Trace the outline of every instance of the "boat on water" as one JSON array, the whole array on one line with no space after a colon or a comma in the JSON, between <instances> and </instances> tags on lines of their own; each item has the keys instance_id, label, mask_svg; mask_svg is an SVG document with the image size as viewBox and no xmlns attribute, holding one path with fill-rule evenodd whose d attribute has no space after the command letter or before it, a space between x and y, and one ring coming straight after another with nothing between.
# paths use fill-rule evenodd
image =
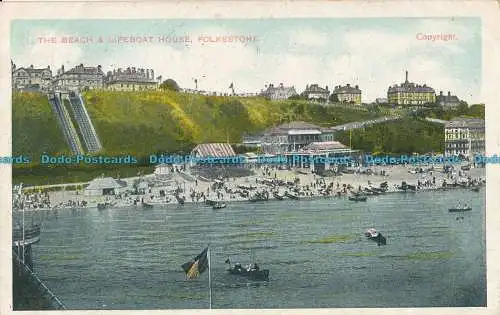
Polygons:
<instances>
[{"instance_id":1,"label":"boat on water","mask_svg":"<svg viewBox=\"0 0 500 315\"><path fill-rule=\"evenodd\" d=\"M224 203L217 203L212 206L214 210L217 209L227 208L225 207L228 206Z\"/></svg>"},{"instance_id":2,"label":"boat on water","mask_svg":"<svg viewBox=\"0 0 500 315\"><path fill-rule=\"evenodd\" d=\"M113 205L111 203L107 202L99 202L101 203L97 203L97 209L100 210L104 210L109 208Z\"/></svg>"},{"instance_id":3,"label":"boat on water","mask_svg":"<svg viewBox=\"0 0 500 315\"><path fill-rule=\"evenodd\" d=\"M143 208L148 209L154 208L153 207L153 205L149 203L142 201L142 203L141 203Z\"/></svg>"},{"instance_id":4,"label":"boat on water","mask_svg":"<svg viewBox=\"0 0 500 315\"><path fill-rule=\"evenodd\" d=\"M237 262L235 265L227 269L229 274L241 276L246 278L250 280L261 281L269 281L269 269L261 269L256 263L249 265L244 268ZM232 264L228 258L225 262L230 265Z\"/></svg>"},{"instance_id":5,"label":"boat on water","mask_svg":"<svg viewBox=\"0 0 500 315\"><path fill-rule=\"evenodd\" d=\"M352 201L366 201L367 199L368 198L364 195L352 195L354 196L349 196L348 199Z\"/></svg>"},{"instance_id":6,"label":"boat on water","mask_svg":"<svg viewBox=\"0 0 500 315\"><path fill-rule=\"evenodd\" d=\"M386 238L379 232L375 229L373 228L369 228L365 233L365 235L367 238L376 242L378 246L382 245L386 245Z\"/></svg>"},{"instance_id":7,"label":"boat on water","mask_svg":"<svg viewBox=\"0 0 500 315\"><path fill-rule=\"evenodd\" d=\"M480 191L480 187L476 186L477 187L474 187L470 190L474 192L479 192Z\"/></svg>"},{"instance_id":8,"label":"boat on water","mask_svg":"<svg viewBox=\"0 0 500 315\"><path fill-rule=\"evenodd\" d=\"M213 206L217 204L219 202L212 200L206 199L205 202L205 204L209 206Z\"/></svg>"},{"instance_id":9,"label":"boat on water","mask_svg":"<svg viewBox=\"0 0 500 315\"><path fill-rule=\"evenodd\" d=\"M472 209L471 207L467 205L463 205L463 206L459 204L459 205L453 208L451 208L450 207L449 212L462 212L471 211Z\"/></svg>"},{"instance_id":10,"label":"boat on water","mask_svg":"<svg viewBox=\"0 0 500 315\"><path fill-rule=\"evenodd\" d=\"M185 202L185 198L183 195L182 197L176 194L175 197L178 203L178 204L183 205Z\"/></svg>"},{"instance_id":11,"label":"boat on water","mask_svg":"<svg viewBox=\"0 0 500 315\"><path fill-rule=\"evenodd\" d=\"M295 200L299 200L299 196L291 193L287 191L286 193L285 191L285 196L291 199Z\"/></svg>"},{"instance_id":12,"label":"boat on water","mask_svg":"<svg viewBox=\"0 0 500 315\"><path fill-rule=\"evenodd\" d=\"M258 192L256 193L252 196L249 199L250 203L251 202L268 201L269 197L267 190L263 192Z\"/></svg>"}]
</instances>

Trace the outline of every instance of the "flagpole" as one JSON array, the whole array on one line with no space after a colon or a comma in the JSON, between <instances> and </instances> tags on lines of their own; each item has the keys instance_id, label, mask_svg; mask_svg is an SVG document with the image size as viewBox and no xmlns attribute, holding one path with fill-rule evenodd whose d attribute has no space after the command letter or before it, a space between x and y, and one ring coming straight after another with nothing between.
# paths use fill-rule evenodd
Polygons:
<instances>
[{"instance_id":1,"label":"flagpole","mask_svg":"<svg viewBox=\"0 0 500 315\"><path fill-rule=\"evenodd\" d=\"M209 309L212 309L212 295L211 278L211 266L210 251L210 247L208 247L208 270L209 288Z\"/></svg>"}]
</instances>

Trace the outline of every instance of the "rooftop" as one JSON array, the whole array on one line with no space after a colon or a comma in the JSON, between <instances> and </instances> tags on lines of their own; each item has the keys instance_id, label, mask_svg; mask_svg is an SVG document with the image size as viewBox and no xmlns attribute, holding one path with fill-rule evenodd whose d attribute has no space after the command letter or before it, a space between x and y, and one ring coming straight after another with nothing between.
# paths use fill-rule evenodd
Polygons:
<instances>
[{"instance_id":1,"label":"rooftop","mask_svg":"<svg viewBox=\"0 0 500 315\"><path fill-rule=\"evenodd\" d=\"M408 71L406 71L406 73L405 82L404 82L399 85L396 84L388 88L388 93L406 92L429 93L435 93L435 90L425 84L421 85L415 83L409 82L408 77Z\"/></svg>"},{"instance_id":2,"label":"rooftop","mask_svg":"<svg viewBox=\"0 0 500 315\"><path fill-rule=\"evenodd\" d=\"M62 73L63 74L89 74L104 75L104 74L100 65L96 67L86 67L82 64L79 65L67 71Z\"/></svg>"},{"instance_id":3,"label":"rooftop","mask_svg":"<svg viewBox=\"0 0 500 315\"><path fill-rule=\"evenodd\" d=\"M89 190L98 190L116 188L120 188L122 187L114 178L110 177L99 177L101 178L96 178L90 182L90 184L84 189Z\"/></svg>"},{"instance_id":4,"label":"rooftop","mask_svg":"<svg viewBox=\"0 0 500 315\"><path fill-rule=\"evenodd\" d=\"M302 93L329 93L328 87L322 88L317 84L313 84L311 85L307 85L305 91Z\"/></svg>"},{"instance_id":5,"label":"rooftop","mask_svg":"<svg viewBox=\"0 0 500 315\"><path fill-rule=\"evenodd\" d=\"M207 143L205 144L200 144L195 147L192 151L193 153L197 153L198 156L206 157L210 156L211 157L225 157L236 156L234 151L230 144L226 143Z\"/></svg>"},{"instance_id":6,"label":"rooftop","mask_svg":"<svg viewBox=\"0 0 500 315\"><path fill-rule=\"evenodd\" d=\"M329 141L325 142L313 142L299 150L299 152L318 152L335 150L344 149L348 149L347 146L346 146L341 143L337 141Z\"/></svg>"},{"instance_id":7,"label":"rooftop","mask_svg":"<svg viewBox=\"0 0 500 315\"><path fill-rule=\"evenodd\" d=\"M459 117L461 118L457 118L450 121L445 124L445 128L485 128L485 121L482 119L475 118Z\"/></svg>"},{"instance_id":8,"label":"rooftop","mask_svg":"<svg viewBox=\"0 0 500 315\"><path fill-rule=\"evenodd\" d=\"M302 121L292 121L294 122L287 123L273 127L265 131L264 134L288 134L289 131L294 130L309 130L318 131L322 128L318 126L311 123L309 123Z\"/></svg>"},{"instance_id":9,"label":"rooftop","mask_svg":"<svg viewBox=\"0 0 500 315\"><path fill-rule=\"evenodd\" d=\"M349 84L348 84L344 86L336 86L333 91L334 94L342 94L346 93L353 94L361 94L361 90L360 90L358 85L356 85L353 87Z\"/></svg>"}]
</instances>

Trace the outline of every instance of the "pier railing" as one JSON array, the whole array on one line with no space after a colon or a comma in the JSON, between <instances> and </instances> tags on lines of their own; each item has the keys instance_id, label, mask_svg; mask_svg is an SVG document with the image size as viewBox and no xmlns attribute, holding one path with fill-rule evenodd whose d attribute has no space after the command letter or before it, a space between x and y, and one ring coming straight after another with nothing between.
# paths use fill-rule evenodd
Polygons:
<instances>
[{"instance_id":1,"label":"pier railing","mask_svg":"<svg viewBox=\"0 0 500 315\"><path fill-rule=\"evenodd\" d=\"M13 248L12 253L16 263L22 268L22 272L29 277L30 280L37 286L39 291L41 295L47 298L51 303L54 309L59 310L64 310L67 308L64 304L47 286L29 267L25 264Z\"/></svg>"}]
</instances>

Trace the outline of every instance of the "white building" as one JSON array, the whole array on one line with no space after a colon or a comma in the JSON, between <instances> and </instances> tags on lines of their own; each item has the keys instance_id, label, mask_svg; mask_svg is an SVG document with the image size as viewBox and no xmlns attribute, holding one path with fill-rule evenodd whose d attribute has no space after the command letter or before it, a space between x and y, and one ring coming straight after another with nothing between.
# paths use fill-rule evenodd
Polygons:
<instances>
[{"instance_id":1,"label":"white building","mask_svg":"<svg viewBox=\"0 0 500 315\"><path fill-rule=\"evenodd\" d=\"M334 130L328 129L309 123L301 121L296 121L289 123L280 125L269 129L264 132L261 137L261 147L265 153L272 154L279 154L287 152L294 152L309 144L314 142L333 141L334 139Z\"/></svg>"},{"instance_id":2,"label":"white building","mask_svg":"<svg viewBox=\"0 0 500 315\"><path fill-rule=\"evenodd\" d=\"M272 83L268 86L266 86L266 90L261 91L260 95L263 96L268 99L273 100L285 100L292 96L298 95L298 94L293 86L291 87L285 87L282 82L278 87L275 87Z\"/></svg>"},{"instance_id":3,"label":"white building","mask_svg":"<svg viewBox=\"0 0 500 315\"><path fill-rule=\"evenodd\" d=\"M97 196L114 195L119 193L122 186L119 182L111 177L100 177L91 181L84 191L84 196Z\"/></svg>"},{"instance_id":4,"label":"white building","mask_svg":"<svg viewBox=\"0 0 500 315\"><path fill-rule=\"evenodd\" d=\"M50 88L52 81L52 71L48 65L46 68L35 68L32 64L28 67L17 67L11 60L12 80L12 88L19 90L46 91Z\"/></svg>"},{"instance_id":5,"label":"white building","mask_svg":"<svg viewBox=\"0 0 500 315\"><path fill-rule=\"evenodd\" d=\"M79 91L89 89L98 89L103 88L104 80L104 73L101 66L99 65L96 67L87 67L81 64L67 71L65 71L64 65L59 69L53 83L54 87L59 90L75 90Z\"/></svg>"},{"instance_id":6,"label":"white building","mask_svg":"<svg viewBox=\"0 0 500 315\"><path fill-rule=\"evenodd\" d=\"M325 88L321 88L318 84L313 84L309 85L306 85L306 88L302 94L308 100L320 102L328 102L328 99L330 95L330 92L327 85Z\"/></svg>"},{"instance_id":7,"label":"white building","mask_svg":"<svg viewBox=\"0 0 500 315\"><path fill-rule=\"evenodd\" d=\"M460 155L469 158L473 158L475 154L485 155L485 120L474 118L458 118L445 123L445 156L456 156Z\"/></svg>"}]
</instances>

